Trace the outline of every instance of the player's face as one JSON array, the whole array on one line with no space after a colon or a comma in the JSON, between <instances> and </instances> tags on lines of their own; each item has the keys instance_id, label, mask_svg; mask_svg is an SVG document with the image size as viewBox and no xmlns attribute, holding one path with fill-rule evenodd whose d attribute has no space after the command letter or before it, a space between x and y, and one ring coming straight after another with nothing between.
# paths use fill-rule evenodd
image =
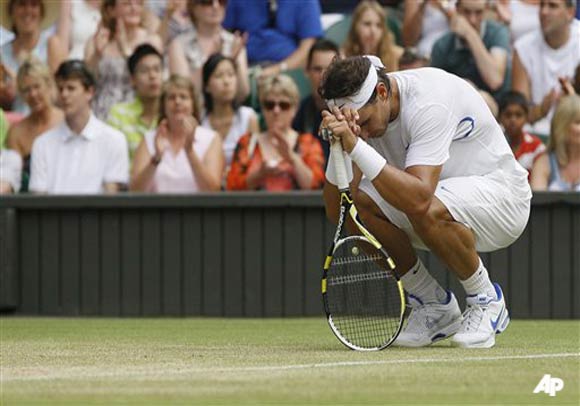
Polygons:
<instances>
[{"instance_id":1,"label":"player's face","mask_svg":"<svg viewBox=\"0 0 580 406\"><path fill-rule=\"evenodd\" d=\"M520 135L525 124L527 120L527 116L524 108L519 105L514 104L507 106L500 116L500 121L504 128L507 135L511 137L515 137Z\"/></svg>"},{"instance_id":2,"label":"player's face","mask_svg":"<svg viewBox=\"0 0 580 406\"><path fill-rule=\"evenodd\" d=\"M387 129L390 115L390 101L383 97L385 95L378 94L374 102L366 105L358 111L359 115L359 119L357 122L361 129L360 136L364 139L381 137ZM383 85L384 92L386 96L386 90Z\"/></svg>"},{"instance_id":3,"label":"player's face","mask_svg":"<svg viewBox=\"0 0 580 406\"><path fill-rule=\"evenodd\" d=\"M565 29L572 20L574 16L574 8L565 6L565 0L542 0L540 4L540 22L544 35L551 35Z\"/></svg>"}]
</instances>

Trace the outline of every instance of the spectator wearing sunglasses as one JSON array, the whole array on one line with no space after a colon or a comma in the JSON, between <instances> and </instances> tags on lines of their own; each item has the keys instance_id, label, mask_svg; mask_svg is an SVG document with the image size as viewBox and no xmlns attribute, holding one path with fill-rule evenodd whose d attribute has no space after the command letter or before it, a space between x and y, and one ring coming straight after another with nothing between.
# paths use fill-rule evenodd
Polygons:
<instances>
[{"instance_id":1,"label":"spectator wearing sunglasses","mask_svg":"<svg viewBox=\"0 0 580 406\"><path fill-rule=\"evenodd\" d=\"M226 0L189 0L187 8L192 22L192 28L187 32L176 37L170 44L168 50L168 60L170 73L193 78L192 79L196 89L202 90L202 67L209 57L216 53L220 53L235 60L237 65L238 86L236 100L244 100L248 95L250 90L245 41L241 35L235 35L225 30L222 26L224 20Z\"/></svg>"},{"instance_id":2,"label":"spectator wearing sunglasses","mask_svg":"<svg viewBox=\"0 0 580 406\"><path fill-rule=\"evenodd\" d=\"M65 118L61 124L39 136L33 143L31 161L31 174L29 188L31 192L54 194L94 194L118 192L128 182L129 161L127 143L123 134L96 118L91 109L91 102L95 92L95 79L85 64L80 59L63 62L55 74L60 102Z\"/></svg>"},{"instance_id":3,"label":"spectator wearing sunglasses","mask_svg":"<svg viewBox=\"0 0 580 406\"><path fill-rule=\"evenodd\" d=\"M266 130L260 133L244 135L237 144L232 163L227 179L227 189L232 190L256 190L279 191L318 189L322 187L324 180L324 155L319 142L311 133L298 133L290 127L299 102L299 91L292 79L286 75L274 75L264 79L259 88L261 109L264 115Z\"/></svg>"}]
</instances>

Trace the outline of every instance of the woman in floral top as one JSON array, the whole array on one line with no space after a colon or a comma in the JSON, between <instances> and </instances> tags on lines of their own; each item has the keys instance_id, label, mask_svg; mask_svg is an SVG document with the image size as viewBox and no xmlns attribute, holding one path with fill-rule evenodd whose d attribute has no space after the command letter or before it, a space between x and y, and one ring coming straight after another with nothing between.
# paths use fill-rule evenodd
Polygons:
<instances>
[{"instance_id":1,"label":"woman in floral top","mask_svg":"<svg viewBox=\"0 0 580 406\"><path fill-rule=\"evenodd\" d=\"M267 128L264 132L244 135L238 142L227 179L227 190L256 190L279 191L317 189L321 188L324 182L324 156L318 140L310 133L299 134L290 127L299 102L298 88L288 75L277 75L266 78L260 87L260 102Z\"/></svg>"}]
</instances>

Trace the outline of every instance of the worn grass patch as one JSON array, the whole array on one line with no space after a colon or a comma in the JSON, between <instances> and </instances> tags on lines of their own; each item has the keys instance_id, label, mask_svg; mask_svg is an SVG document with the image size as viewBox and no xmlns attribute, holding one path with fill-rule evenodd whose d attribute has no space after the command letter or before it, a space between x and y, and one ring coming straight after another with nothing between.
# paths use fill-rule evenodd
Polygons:
<instances>
[{"instance_id":1,"label":"worn grass patch","mask_svg":"<svg viewBox=\"0 0 580 406\"><path fill-rule=\"evenodd\" d=\"M261 403L302 404L578 404L580 400L580 321L513 321L506 333L498 336L496 347L489 350L465 350L450 347L445 341L429 348L417 349L390 348L382 352L360 353L348 350L335 339L323 319L65 319L4 317L0 319L1 404L104 404L116 402L140 404L186 403L191 404L257 404ZM565 380L565 388L555 397L531 392L545 373Z\"/></svg>"}]
</instances>

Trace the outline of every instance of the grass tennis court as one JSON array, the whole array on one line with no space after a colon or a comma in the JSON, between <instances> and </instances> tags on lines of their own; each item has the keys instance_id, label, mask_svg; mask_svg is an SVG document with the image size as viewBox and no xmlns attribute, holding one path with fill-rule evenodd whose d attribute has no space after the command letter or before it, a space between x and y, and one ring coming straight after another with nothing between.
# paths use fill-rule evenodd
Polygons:
<instances>
[{"instance_id":1,"label":"grass tennis court","mask_svg":"<svg viewBox=\"0 0 580 406\"><path fill-rule=\"evenodd\" d=\"M141 404L166 404L171 402L193 404L245 404L268 403L299 404L427 404L507 403L512 404L577 404L580 400L580 321L513 321L505 334L498 336L496 347L490 350L463 350L450 347L445 341L430 348L412 350L391 348L381 352L359 353L348 350L335 339L323 318L290 319L90 319L18 318L2 317L1 322L1 404L104 404L114 402ZM532 394L533 390L545 373L563 379L566 387L554 398L544 393Z\"/></svg>"}]
</instances>

